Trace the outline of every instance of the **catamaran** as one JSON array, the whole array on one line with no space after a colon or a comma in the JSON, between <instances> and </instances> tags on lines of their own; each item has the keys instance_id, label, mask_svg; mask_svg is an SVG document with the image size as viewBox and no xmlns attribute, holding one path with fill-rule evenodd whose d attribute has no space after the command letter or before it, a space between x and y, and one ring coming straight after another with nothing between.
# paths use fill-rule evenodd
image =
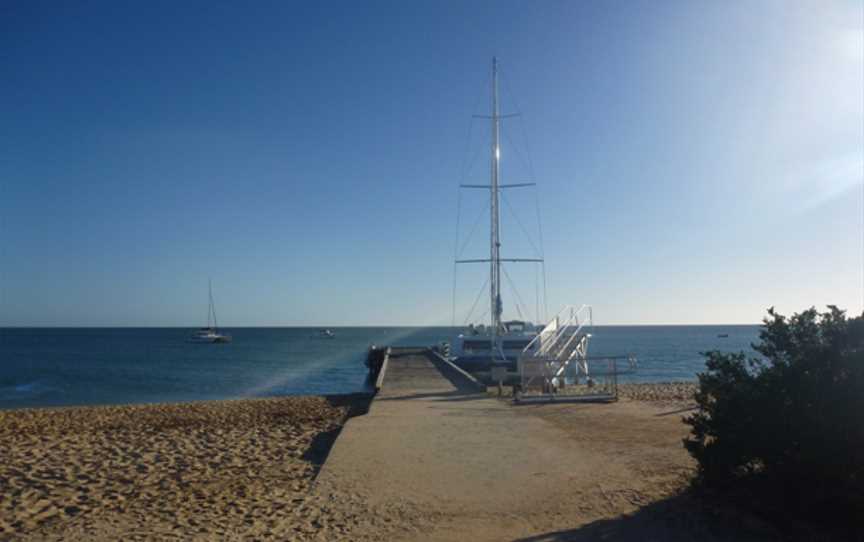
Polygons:
<instances>
[{"instance_id":1,"label":"catamaran","mask_svg":"<svg viewBox=\"0 0 864 542\"><path fill-rule=\"evenodd\" d=\"M450 342L449 349L450 358L465 369L476 371L488 370L491 365L506 365L514 367L517 359L528 346L539 345L539 341L535 341L539 328L530 322L519 320L504 321L502 317L501 280L502 263L510 262L543 264L543 258L505 258L501 256L499 198L501 191L505 189L534 186L533 182L509 184L501 184L499 180L501 153L499 140L501 120L512 115L502 115L499 111L498 80L498 61L493 57L492 66L492 94L491 115L482 117L491 120L491 180L489 185L463 184L459 188L471 188L488 189L490 196L490 252L488 258L476 259L456 259L455 264L489 264L489 309L491 317L489 324L470 325Z\"/></svg>"},{"instance_id":2,"label":"catamaran","mask_svg":"<svg viewBox=\"0 0 864 542\"><path fill-rule=\"evenodd\" d=\"M216 318L215 306L212 291L212 282L208 280L208 293L209 301L207 326L197 330L189 337L188 342L197 343L226 343L231 342L232 338L230 335L220 334L218 330L218 326Z\"/></svg>"},{"instance_id":3,"label":"catamaran","mask_svg":"<svg viewBox=\"0 0 864 542\"><path fill-rule=\"evenodd\" d=\"M502 119L511 117L499 112L497 60L492 58L492 98L491 115L481 117L491 120L491 182L487 185L461 184L460 188L488 189L491 221L489 258L460 260L458 235L457 240L455 264L489 264L489 324L470 325L443 348L450 359L488 382L497 382L500 387L507 381L513 382L518 374L516 400L548 400L569 389L570 393L584 383L588 392L578 400L614 400L617 396L617 375L636 370L636 357L632 355L589 359L587 347L592 336L593 310L590 305L566 306L542 327L520 320L504 321L501 293L502 271L513 288L517 313L521 315L519 295L512 280L502 267L504 262L543 264L542 252L535 247L537 258L521 258L501 257L499 199L505 189L535 185L531 183L500 184L500 124ZM454 324L456 309L456 283L454 270ZM540 319L539 285L536 318ZM599 387L597 378L603 380Z\"/></svg>"}]
</instances>

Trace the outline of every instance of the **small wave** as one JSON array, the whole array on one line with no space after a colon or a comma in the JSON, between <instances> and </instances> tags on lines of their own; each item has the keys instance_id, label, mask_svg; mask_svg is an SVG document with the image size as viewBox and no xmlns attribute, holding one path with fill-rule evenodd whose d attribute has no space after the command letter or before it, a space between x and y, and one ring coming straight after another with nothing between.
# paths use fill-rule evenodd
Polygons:
<instances>
[{"instance_id":1,"label":"small wave","mask_svg":"<svg viewBox=\"0 0 864 542\"><path fill-rule=\"evenodd\" d=\"M3 386L0 386L0 401L12 401L24 399L49 393L53 388L40 381L36 381L26 382Z\"/></svg>"}]
</instances>

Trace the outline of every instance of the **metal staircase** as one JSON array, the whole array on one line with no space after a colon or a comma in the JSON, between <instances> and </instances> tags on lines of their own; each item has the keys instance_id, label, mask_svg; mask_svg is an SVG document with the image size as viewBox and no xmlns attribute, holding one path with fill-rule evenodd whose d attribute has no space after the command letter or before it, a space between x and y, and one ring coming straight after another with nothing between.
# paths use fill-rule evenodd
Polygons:
<instances>
[{"instance_id":1,"label":"metal staircase","mask_svg":"<svg viewBox=\"0 0 864 542\"><path fill-rule=\"evenodd\" d=\"M617 399L617 375L635 370L636 360L634 356L622 356L595 358L588 358L588 348L593 323L591 306L584 305L580 307L566 306L555 316L523 351L517 360L520 377L520 388L516 397L517 401L568 399L575 400L611 401ZM619 362L625 359L627 367L619 370Z\"/></svg>"},{"instance_id":2,"label":"metal staircase","mask_svg":"<svg viewBox=\"0 0 864 542\"><path fill-rule=\"evenodd\" d=\"M583 304L581 307L566 306L554 317L523 351L518 360L518 366L521 378L521 386L523 390L540 387L546 392L559 388L569 381L577 381L581 377L589 378L589 371L587 354L592 322L592 308Z\"/></svg>"}]
</instances>

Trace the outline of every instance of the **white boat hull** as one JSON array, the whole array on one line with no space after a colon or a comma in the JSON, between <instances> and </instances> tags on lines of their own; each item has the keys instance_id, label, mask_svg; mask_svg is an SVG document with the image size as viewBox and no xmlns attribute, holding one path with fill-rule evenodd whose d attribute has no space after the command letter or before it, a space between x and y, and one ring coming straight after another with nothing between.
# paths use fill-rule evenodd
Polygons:
<instances>
[{"instance_id":1,"label":"white boat hull","mask_svg":"<svg viewBox=\"0 0 864 542\"><path fill-rule=\"evenodd\" d=\"M196 334L189 337L188 342L193 343L205 344L220 343L226 343L231 342L231 335L213 334Z\"/></svg>"}]
</instances>

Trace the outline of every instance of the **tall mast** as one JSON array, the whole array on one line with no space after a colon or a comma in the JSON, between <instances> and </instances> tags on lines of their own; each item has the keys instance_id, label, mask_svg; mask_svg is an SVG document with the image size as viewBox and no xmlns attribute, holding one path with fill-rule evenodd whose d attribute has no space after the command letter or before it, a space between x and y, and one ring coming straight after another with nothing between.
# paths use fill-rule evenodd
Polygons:
<instances>
[{"instance_id":1,"label":"tall mast","mask_svg":"<svg viewBox=\"0 0 864 542\"><path fill-rule=\"evenodd\" d=\"M212 318L213 324L212 329L218 329L218 324L216 319L215 306L213 301L212 290L212 279L208 277L208 295L209 299L208 322L208 328L210 328L210 319L212 313Z\"/></svg>"},{"instance_id":2,"label":"tall mast","mask_svg":"<svg viewBox=\"0 0 864 542\"><path fill-rule=\"evenodd\" d=\"M493 352L499 349L499 338L501 331L501 322L502 306L500 294L500 250L499 227L499 209L498 205L499 191L499 164L500 158L499 135L499 123L497 71L497 59L493 56L492 69L492 136L491 181L490 187L491 203L490 276L490 307L492 334L492 348Z\"/></svg>"}]
</instances>

